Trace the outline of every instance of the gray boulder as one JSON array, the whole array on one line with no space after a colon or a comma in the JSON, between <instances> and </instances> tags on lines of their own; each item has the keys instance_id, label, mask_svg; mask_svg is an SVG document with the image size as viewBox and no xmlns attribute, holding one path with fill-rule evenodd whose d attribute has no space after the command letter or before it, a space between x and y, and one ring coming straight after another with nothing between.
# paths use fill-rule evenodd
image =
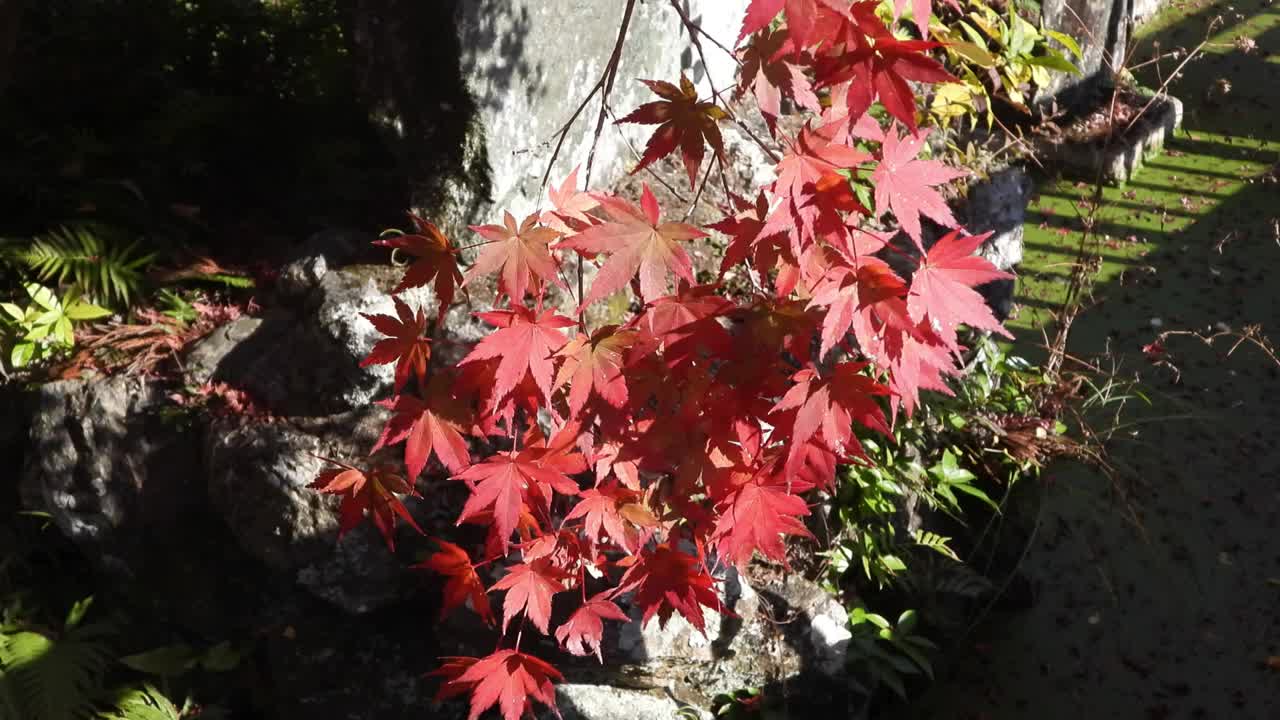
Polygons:
<instances>
[{"instance_id":1,"label":"gray boulder","mask_svg":"<svg viewBox=\"0 0 1280 720\"><path fill-rule=\"evenodd\" d=\"M352 614L365 613L394 601L404 580L404 563L388 550L381 536L366 522L338 541L338 499L321 495L307 487L326 465L322 457L355 462L363 460L386 421L386 411L375 406L363 410L318 418L299 417L271 422L244 422L237 418L214 420L207 438L205 461L211 502L245 552L276 572L284 574L317 596Z\"/></svg>"},{"instance_id":2,"label":"gray boulder","mask_svg":"<svg viewBox=\"0 0 1280 720\"><path fill-rule=\"evenodd\" d=\"M993 233L979 250L979 254L1001 270L1013 273L1022 260L1024 245L1024 225L1026 213L1034 186L1029 174L1020 167L1012 166L994 172L985 180L970 186L960 218L968 231L975 234L986 232ZM1012 310L1016 279L1004 279L983 285L979 289L998 318L1007 318Z\"/></svg>"},{"instance_id":3,"label":"gray boulder","mask_svg":"<svg viewBox=\"0 0 1280 720\"><path fill-rule=\"evenodd\" d=\"M34 394L25 469L20 486L25 506L49 512L58 528L109 572L131 577L139 573L150 542L182 534L181 517L204 495L201 473L178 470L198 466L200 429L167 412L164 389L155 382L120 376L103 379L80 379L47 383Z\"/></svg>"}]
</instances>

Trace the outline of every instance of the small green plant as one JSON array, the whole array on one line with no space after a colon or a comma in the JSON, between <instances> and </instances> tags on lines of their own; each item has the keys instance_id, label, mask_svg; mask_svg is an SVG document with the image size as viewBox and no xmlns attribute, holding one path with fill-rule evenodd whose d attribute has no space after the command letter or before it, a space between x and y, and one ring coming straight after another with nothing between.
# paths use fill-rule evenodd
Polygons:
<instances>
[{"instance_id":1,"label":"small green plant","mask_svg":"<svg viewBox=\"0 0 1280 720\"><path fill-rule=\"evenodd\" d=\"M34 283L24 283L24 289L30 301L24 308L12 303L0 303L0 342L6 350L6 356L11 367L24 368L56 356L73 348L75 343L73 323L108 317L112 311L82 300L74 288L59 299L50 288Z\"/></svg>"},{"instance_id":2,"label":"small green plant","mask_svg":"<svg viewBox=\"0 0 1280 720\"><path fill-rule=\"evenodd\" d=\"M983 118L988 130L996 120L991 99L998 98L1030 116L1029 105L1039 91L1049 86L1052 80L1051 71L1079 75L1080 71L1070 58L1081 58L1079 44L1068 35L1051 29L1038 29L1015 11L1013 3L1008 3L1008 12L1003 15L979 0L966 0L967 12L948 9L943 17L934 16L930 30L935 39L943 42L948 58L947 66L961 81L939 86L929 107L929 113L943 126L967 116L975 126ZM1056 41L1064 50L1059 50L1051 41Z\"/></svg>"},{"instance_id":3,"label":"small green plant","mask_svg":"<svg viewBox=\"0 0 1280 720\"><path fill-rule=\"evenodd\" d=\"M895 624L881 615L869 612L864 607L856 607L849 614L852 631L848 655L848 663L858 690L872 696L879 687L887 687L901 698L906 698L906 679L915 676L933 677L933 668L927 654L937 649L936 645L926 638L915 633L918 623L917 613L913 610L903 611Z\"/></svg>"},{"instance_id":4,"label":"small green plant","mask_svg":"<svg viewBox=\"0 0 1280 720\"><path fill-rule=\"evenodd\" d=\"M68 283L81 294L105 303L126 306L139 294L143 283L143 271L154 260L154 254L144 253L139 249L140 240L125 242L118 240L102 226L94 224L62 225L46 234L33 239L27 248L17 251L17 259L33 272L39 282L51 282L59 285Z\"/></svg>"},{"instance_id":5,"label":"small green plant","mask_svg":"<svg viewBox=\"0 0 1280 720\"><path fill-rule=\"evenodd\" d=\"M8 717L36 720L73 720L91 714L94 695L99 691L103 676L111 658L105 639L114 632L110 625L103 623L84 624L83 620L92 603L91 596L73 605L59 631L48 632L17 626L0 628L0 706Z\"/></svg>"}]
</instances>

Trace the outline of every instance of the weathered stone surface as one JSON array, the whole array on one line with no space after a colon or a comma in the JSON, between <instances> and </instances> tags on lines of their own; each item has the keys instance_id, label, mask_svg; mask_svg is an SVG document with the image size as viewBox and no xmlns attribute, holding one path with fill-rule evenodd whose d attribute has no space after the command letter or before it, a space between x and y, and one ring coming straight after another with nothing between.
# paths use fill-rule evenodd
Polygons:
<instances>
[{"instance_id":1,"label":"weathered stone surface","mask_svg":"<svg viewBox=\"0 0 1280 720\"><path fill-rule=\"evenodd\" d=\"M247 422L234 418L214 421L205 448L210 499L244 550L275 571L285 573L313 593L350 613L365 613L394 600L404 578L403 564L387 549L377 532L365 523L337 542L338 501L307 488L326 464L320 457L348 460L365 456L385 424L386 411L376 407L322 418L295 418L270 422Z\"/></svg>"},{"instance_id":2,"label":"weathered stone surface","mask_svg":"<svg viewBox=\"0 0 1280 720\"><path fill-rule=\"evenodd\" d=\"M189 384L197 386L213 381L221 365L239 344L247 340L255 334L264 322L261 318L245 316L216 329L195 343L187 350L183 359L184 376Z\"/></svg>"},{"instance_id":3,"label":"weathered stone surface","mask_svg":"<svg viewBox=\"0 0 1280 720\"><path fill-rule=\"evenodd\" d=\"M603 685L564 683L556 687L557 705L563 720L674 720L682 708L696 713L695 717L709 717L709 714L679 703L668 694L660 690L649 691ZM542 716L554 716L548 712Z\"/></svg>"},{"instance_id":4,"label":"weathered stone surface","mask_svg":"<svg viewBox=\"0 0 1280 720\"><path fill-rule=\"evenodd\" d=\"M657 683L666 685L681 701L704 705L716 694L750 686L761 686L806 674L809 678L837 676L843 669L850 635L846 610L817 585L798 576L757 581L758 589L741 581L735 570L728 570L725 583L725 601L732 614L706 612L706 634L700 633L679 615L674 615L663 629L654 620L643 627L638 621L622 626L617 641L617 654L623 661L637 665ZM633 619L639 621L639 611L632 609Z\"/></svg>"},{"instance_id":5,"label":"weathered stone surface","mask_svg":"<svg viewBox=\"0 0 1280 720\"><path fill-rule=\"evenodd\" d=\"M57 381L41 386L33 398L27 461L20 487L26 507L48 511L61 531L83 548L105 570L128 577L137 574L148 543L182 534L179 520L187 506L203 495L200 473L174 472L174 468L188 468L199 455L199 431L164 416L164 390L155 382L126 377Z\"/></svg>"},{"instance_id":6,"label":"weathered stone surface","mask_svg":"<svg viewBox=\"0 0 1280 720\"><path fill-rule=\"evenodd\" d=\"M1108 141L1046 143L1042 145L1042 156L1049 162L1059 166L1066 175L1090 182L1100 179L1104 182L1123 187L1147 160L1159 155L1167 141L1173 138L1182 121L1182 101L1169 95L1159 95L1140 119L1122 135L1113 137ZM1156 93L1146 89L1140 89L1136 92L1140 98L1152 98Z\"/></svg>"},{"instance_id":7,"label":"weathered stone surface","mask_svg":"<svg viewBox=\"0 0 1280 720\"><path fill-rule=\"evenodd\" d=\"M1114 72L1113 66L1123 55L1132 22L1128 0L1045 0L1040 7L1044 26L1067 34L1076 39L1084 56L1076 62L1083 75L1079 76L1054 72L1049 94L1059 95L1069 104L1089 95L1087 89Z\"/></svg>"},{"instance_id":8,"label":"weathered stone surface","mask_svg":"<svg viewBox=\"0 0 1280 720\"><path fill-rule=\"evenodd\" d=\"M1025 215L1034 185L1026 171L1019 167L1010 167L992 173L985 181L976 183L970 187L960 218L967 230L973 233L992 232L991 236L980 248L979 253L1002 271L1013 272L1023 257ZM1005 279L985 284L978 288L999 319L1007 318L1012 310L1015 279Z\"/></svg>"},{"instance_id":9,"label":"weathered stone surface","mask_svg":"<svg viewBox=\"0 0 1280 720\"><path fill-rule=\"evenodd\" d=\"M356 265L324 272L312 290L293 305L274 308L259 318L244 318L221 328L193 346L187 353L188 378L196 382L221 381L243 390L276 414L288 416L321 416L363 407L390 392L394 369L391 365L359 366L381 336L363 314L396 314L390 292L404 271L389 265ZM460 344L479 338L478 327L460 306L451 311L446 326L457 331L453 336ZM412 308L434 312L435 302L430 288L418 288L399 295Z\"/></svg>"}]
</instances>

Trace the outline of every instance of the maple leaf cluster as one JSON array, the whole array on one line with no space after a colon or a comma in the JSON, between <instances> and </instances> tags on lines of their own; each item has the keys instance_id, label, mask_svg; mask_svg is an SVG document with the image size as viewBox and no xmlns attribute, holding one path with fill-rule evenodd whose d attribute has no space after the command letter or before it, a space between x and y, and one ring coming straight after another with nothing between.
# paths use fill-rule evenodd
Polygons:
<instances>
[{"instance_id":1,"label":"maple leaf cluster","mask_svg":"<svg viewBox=\"0 0 1280 720\"><path fill-rule=\"evenodd\" d=\"M473 720L495 705L506 720L516 720L536 703L554 708L555 667L519 649L525 629L551 636L570 654L601 656L606 622L628 622L627 605L664 626L676 614L701 631L707 610L722 611L716 569L745 566L757 557L787 565L789 538L806 538L810 493L831 490L840 463L867 462L858 437L889 434L895 416L916 410L922 389L948 393L946 378L960 372L958 325L1004 333L974 287L1008 276L974 253L985 239L960 230L938 188L963 174L922 155L929 133L917 127L916 99L910 84L952 79L928 53L938 44L926 39L929 0L911 3L920 39L899 39L876 13L877 3L834 0L753 0L742 27L740 94L752 90L773 133L783 97L813 113L809 123L785 144L773 181L750 198L727 196L725 218L705 229L667 218L647 184L636 201L579 187L576 171L551 191L546 210L472 228L483 245L464 274L458 246L430 223L414 216L415 233L377 241L414 258L395 292L434 283L441 319L459 288L493 275L502 306L476 315L494 329L453 367L431 362L431 317L395 298L396 315L367 318L384 335L365 363L395 365L394 395L381 402L392 414L374 450L403 444L404 473L381 465L366 471L342 464L321 473L314 488L341 496L341 532L369 518L391 546L397 518L417 528L401 500L434 459L468 493L456 522L484 528L485 540L470 547L435 538L436 551L417 566L444 577L442 614L468 609L502 633L499 649L485 658L444 658L440 698L469 693ZM692 185L709 148L723 165L720 123L731 115L682 77L679 84L645 81L660 98L618 121L657 125L637 170L679 150ZM687 244L714 232L729 240L719 271L740 269L754 280L754 293L732 296L718 283L697 284ZM640 309L618 325L588 328L586 308L630 291ZM578 261L600 268L572 311L552 310L551 295L575 296L563 279ZM922 217L953 230L926 249ZM887 111L882 120L868 111L876 101ZM490 603L501 592L501 613Z\"/></svg>"}]
</instances>

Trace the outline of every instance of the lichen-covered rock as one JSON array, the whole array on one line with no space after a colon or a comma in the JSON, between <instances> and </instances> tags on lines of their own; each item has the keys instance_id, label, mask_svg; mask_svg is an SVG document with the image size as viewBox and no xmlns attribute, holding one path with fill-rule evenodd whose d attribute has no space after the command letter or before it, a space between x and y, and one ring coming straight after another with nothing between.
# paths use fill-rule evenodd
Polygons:
<instances>
[{"instance_id":1,"label":"lichen-covered rock","mask_svg":"<svg viewBox=\"0 0 1280 720\"><path fill-rule=\"evenodd\" d=\"M365 523L338 541L338 501L307 488L326 464L322 457L348 461L365 457L386 420L386 410L376 407L320 418L299 417L271 422L246 422L237 418L214 420L207 438L206 460L210 500L244 550L274 571L284 573L314 594L350 613L364 613L394 601L404 579L403 563L390 553L378 533Z\"/></svg>"}]
</instances>

